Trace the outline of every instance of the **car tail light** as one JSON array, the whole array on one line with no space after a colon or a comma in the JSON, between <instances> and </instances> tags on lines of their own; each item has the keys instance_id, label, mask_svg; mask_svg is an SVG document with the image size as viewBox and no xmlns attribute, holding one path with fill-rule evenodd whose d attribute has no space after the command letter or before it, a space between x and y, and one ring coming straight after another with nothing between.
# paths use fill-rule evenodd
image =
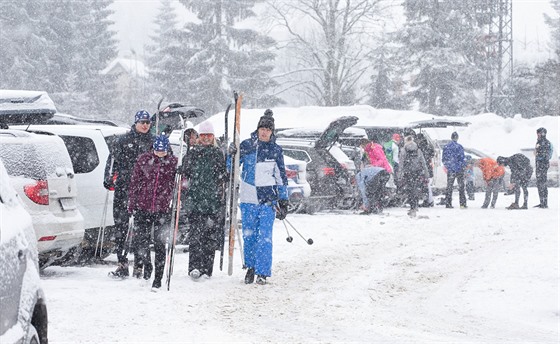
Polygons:
<instances>
[{"instance_id":1,"label":"car tail light","mask_svg":"<svg viewBox=\"0 0 560 344\"><path fill-rule=\"evenodd\" d=\"M287 178L292 179L297 179L297 171L289 169L286 169L286 174Z\"/></svg>"},{"instance_id":2,"label":"car tail light","mask_svg":"<svg viewBox=\"0 0 560 344\"><path fill-rule=\"evenodd\" d=\"M325 167L321 169L323 170L322 171L325 176L326 176L330 175L335 176L335 169L331 167Z\"/></svg>"},{"instance_id":3,"label":"car tail light","mask_svg":"<svg viewBox=\"0 0 560 344\"><path fill-rule=\"evenodd\" d=\"M34 183L26 185L24 187L24 191L26 195L29 199L35 203L42 205L49 205L49 197L48 182L44 180L39 180Z\"/></svg>"},{"instance_id":4,"label":"car tail light","mask_svg":"<svg viewBox=\"0 0 560 344\"><path fill-rule=\"evenodd\" d=\"M56 239L56 236L46 236L39 238L38 242L43 241L52 241Z\"/></svg>"}]
</instances>

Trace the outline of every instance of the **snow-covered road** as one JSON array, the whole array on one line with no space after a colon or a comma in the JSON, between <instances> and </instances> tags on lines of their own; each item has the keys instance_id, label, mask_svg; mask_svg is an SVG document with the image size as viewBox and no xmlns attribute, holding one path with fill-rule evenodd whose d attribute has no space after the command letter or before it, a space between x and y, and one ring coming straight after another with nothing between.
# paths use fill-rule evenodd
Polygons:
<instances>
[{"instance_id":1,"label":"snow-covered road","mask_svg":"<svg viewBox=\"0 0 560 344\"><path fill-rule=\"evenodd\" d=\"M293 243L286 242L286 232L280 220L275 223L273 275L266 286L244 285L239 251L236 251L233 277L217 270L211 279L193 283L186 274L187 254L180 252L177 256L171 290L152 293L149 286L135 279L116 281L106 277L115 265L99 265L84 267L49 267L43 272L42 283L48 298L49 322L49 338L52 343L92 342L96 343L261 342L463 342L524 342L555 343L559 342L559 232L558 189L550 189L550 209L504 210L513 197L500 194L497 209L481 209L483 194L478 193L467 209L421 208L420 214L429 217L409 219L404 208L386 210L387 215L359 215L348 212L310 215L292 215L287 218L306 236L313 238L315 244L309 245L292 231ZM530 190L530 206L539 202L535 188Z\"/></svg>"}]
</instances>

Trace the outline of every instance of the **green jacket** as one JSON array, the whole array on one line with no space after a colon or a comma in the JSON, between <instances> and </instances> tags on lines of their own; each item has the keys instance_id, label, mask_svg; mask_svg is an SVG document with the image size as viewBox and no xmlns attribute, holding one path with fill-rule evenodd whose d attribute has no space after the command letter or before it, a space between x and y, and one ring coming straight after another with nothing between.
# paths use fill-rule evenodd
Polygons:
<instances>
[{"instance_id":1,"label":"green jacket","mask_svg":"<svg viewBox=\"0 0 560 344\"><path fill-rule=\"evenodd\" d=\"M193 147L183 159L182 167L183 169L183 176L187 181L186 199L183 205L188 214L215 214L224 211L225 199L224 192L227 178L225 158L222 152L219 148L212 146L200 146Z\"/></svg>"}]
</instances>

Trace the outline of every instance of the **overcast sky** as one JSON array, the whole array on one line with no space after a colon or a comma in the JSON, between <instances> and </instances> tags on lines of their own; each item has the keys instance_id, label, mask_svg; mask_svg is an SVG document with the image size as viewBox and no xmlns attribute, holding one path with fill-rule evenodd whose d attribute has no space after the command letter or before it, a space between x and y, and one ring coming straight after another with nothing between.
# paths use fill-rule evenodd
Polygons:
<instances>
[{"instance_id":1,"label":"overcast sky","mask_svg":"<svg viewBox=\"0 0 560 344\"><path fill-rule=\"evenodd\" d=\"M551 13L552 9L549 0L513 0L513 15L514 59L518 61L534 62L552 57L549 47L549 33L548 26L544 23L543 13ZM139 57L144 56L144 47L149 41L149 36L153 34L155 26L154 19L159 9L160 1L156 0L115 0L114 8L115 14L114 19L116 23L115 28L120 43L119 48L121 56L130 56L130 52L133 48ZM174 1L174 6L177 10L177 14L186 21L191 16L178 1Z\"/></svg>"}]
</instances>

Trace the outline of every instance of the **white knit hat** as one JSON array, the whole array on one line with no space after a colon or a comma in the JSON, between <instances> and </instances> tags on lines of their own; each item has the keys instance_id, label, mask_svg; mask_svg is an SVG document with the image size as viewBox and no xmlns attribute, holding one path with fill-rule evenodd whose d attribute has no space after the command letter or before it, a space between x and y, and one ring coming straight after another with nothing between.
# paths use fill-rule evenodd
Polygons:
<instances>
[{"instance_id":1,"label":"white knit hat","mask_svg":"<svg viewBox=\"0 0 560 344\"><path fill-rule=\"evenodd\" d=\"M211 122L205 121L199 125L199 128L198 133L201 134L210 134L214 135L214 128Z\"/></svg>"}]
</instances>

